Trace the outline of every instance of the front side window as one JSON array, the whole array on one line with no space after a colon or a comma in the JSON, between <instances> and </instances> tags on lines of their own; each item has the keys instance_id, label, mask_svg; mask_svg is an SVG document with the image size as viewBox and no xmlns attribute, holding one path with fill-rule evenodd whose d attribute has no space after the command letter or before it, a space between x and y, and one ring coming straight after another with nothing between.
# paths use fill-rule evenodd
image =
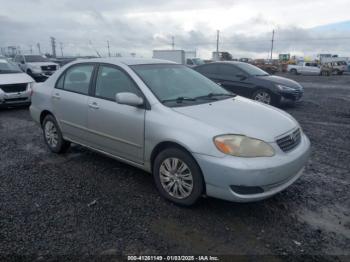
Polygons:
<instances>
[{"instance_id":1,"label":"front side window","mask_svg":"<svg viewBox=\"0 0 350 262\"><path fill-rule=\"evenodd\" d=\"M241 70L251 76L268 76L269 74L263 70L255 66L248 63L238 63L234 65L236 66Z\"/></svg>"},{"instance_id":2,"label":"front side window","mask_svg":"<svg viewBox=\"0 0 350 262\"><path fill-rule=\"evenodd\" d=\"M139 95L140 93L134 82L122 71L114 67L104 66L100 66L98 72L96 81L96 85L95 96L98 97L110 100L115 100L115 94L123 92L130 92Z\"/></svg>"},{"instance_id":3,"label":"front side window","mask_svg":"<svg viewBox=\"0 0 350 262\"><path fill-rule=\"evenodd\" d=\"M66 71L66 74L64 80L64 90L70 91L87 95L89 91L89 87L92 74L94 67L93 65L89 65L85 64L87 65L77 65L73 66Z\"/></svg>"},{"instance_id":4,"label":"front side window","mask_svg":"<svg viewBox=\"0 0 350 262\"><path fill-rule=\"evenodd\" d=\"M144 82L162 103L171 106L181 106L185 105L203 103L227 98L232 95L232 94L227 91L204 76L193 70L185 66L173 64L152 64L148 65L135 65L130 67L139 75Z\"/></svg>"},{"instance_id":5,"label":"front side window","mask_svg":"<svg viewBox=\"0 0 350 262\"><path fill-rule=\"evenodd\" d=\"M241 71L237 68L235 66L227 65L220 65L219 68L220 75L226 76L230 76L234 77L240 74L242 74L242 71Z\"/></svg>"}]
</instances>

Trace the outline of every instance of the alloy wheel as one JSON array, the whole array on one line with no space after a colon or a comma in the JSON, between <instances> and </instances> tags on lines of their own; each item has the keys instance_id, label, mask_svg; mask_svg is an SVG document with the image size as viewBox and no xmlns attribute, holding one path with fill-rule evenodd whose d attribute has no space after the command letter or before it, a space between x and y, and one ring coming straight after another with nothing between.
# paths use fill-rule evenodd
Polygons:
<instances>
[{"instance_id":1,"label":"alloy wheel","mask_svg":"<svg viewBox=\"0 0 350 262\"><path fill-rule=\"evenodd\" d=\"M54 123L50 121L47 121L45 124L44 131L45 129L45 137L47 142L50 147L54 148L57 146L59 137L58 138L58 133L56 127Z\"/></svg>"},{"instance_id":2,"label":"alloy wheel","mask_svg":"<svg viewBox=\"0 0 350 262\"><path fill-rule=\"evenodd\" d=\"M270 104L271 102L271 95L268 93L264 91L260 91L257 93L256 94L254 98L255 100L266 104Z\"/></svg>"},{"instance_id":3,"label":"alloy wheel","mask_svg":"<svg viewBox=\"0 0 350 262\"><path fill-rule=\"evenodd\" d=\"M183 199L191 195L193 188L193 177L191 171L185 162L177 158L166 158L160 166L159 171L160 181L163 188L169 195L175 198L179 199Z\"/></svg>"}]
</instances>

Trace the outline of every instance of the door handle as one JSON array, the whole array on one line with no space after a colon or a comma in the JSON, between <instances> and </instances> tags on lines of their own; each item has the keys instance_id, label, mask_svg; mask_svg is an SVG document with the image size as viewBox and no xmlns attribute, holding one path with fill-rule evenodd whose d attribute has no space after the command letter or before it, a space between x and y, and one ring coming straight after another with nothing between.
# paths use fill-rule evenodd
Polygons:
<instances>
[{"instance_id":1,"label":"door handle","mask_svg":"<svg viewBox=\"0 0 350 262\"><path fill-rule=\"evenodd\" d=\"M90 103L88 104L90 108L97 109L99 109L99 105L95 102Z\"/></svg>"},{"instance_id":2,"label":"door handle","mask_svg":"<svg viewBox=\"0 0 350 262\"><path fill-rule=\"evenodd\" d=\"M220 86L222 85L222 83L218 82L215 83Z\"/></svg>"},{"instance_id":3,"label":"door handle","mask_svg":"<svg viewBox=\"0 0 350 262\"><path fill-rule=\"evenodd\" d=\"M59 93L56 93L52 95L52 98L55 99L60 99L61 98Z\"/></svg>"}]
</instances>

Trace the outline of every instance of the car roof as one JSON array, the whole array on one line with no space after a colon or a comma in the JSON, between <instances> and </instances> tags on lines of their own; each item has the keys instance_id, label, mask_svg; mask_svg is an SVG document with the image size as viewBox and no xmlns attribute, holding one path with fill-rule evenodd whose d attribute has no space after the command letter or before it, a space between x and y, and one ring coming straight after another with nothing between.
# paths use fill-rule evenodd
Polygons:
<instances>
[{"instance_id":1,"label":"car roof","mask_svg":"<svg viewBox=\"0 0 350 262\"><path fill-rule=\"evenodd\" d=\"M176 64L176 63L171 61L158 59L154 59L136 58L124 58L111 57L107 58L103 58L83 59L79 59L74 62L80 63L83 62L91 62L102 63L119 64L121 63L129 66L133 65L152 64Z\"/></svg>"},{"instance_id":2,"label":"car roof","mask_svg":"<svg viewBox=\"0 0 350 262\"><path fill-rule=\"evenodd\" d=\"M212 64L230 64L234 65L245 64L251 64L249 63L237 61L214 61L216 62L212 62L196 66L197 67L199 67Z\"/></svg>"}]
</instances>

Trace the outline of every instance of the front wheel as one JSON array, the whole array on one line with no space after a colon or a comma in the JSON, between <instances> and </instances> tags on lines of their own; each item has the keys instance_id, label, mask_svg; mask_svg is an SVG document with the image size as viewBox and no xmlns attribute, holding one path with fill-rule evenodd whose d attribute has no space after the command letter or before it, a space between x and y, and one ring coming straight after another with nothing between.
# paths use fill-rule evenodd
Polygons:
<instances>
[{"instance_id":1,"label":"front wheel","mask_svg":"<svg viewBox=\"0 0 350 262\"><path fill-rule=\"evenodd\" d=\"M276 105L278 104L278 100L275 95L273 95L270 91L263 89L259 89L253 94L252 99L259 102L271 105Z\"/></svg>"},{"instance_id":2,"label":"front wheel","mask_svg":"<svg viewBox=\"0 0 350 262\"><path fill-rule=\"evenodd\" d=\"M197 163L189 153L177 148L170 148L159 153L154 162L153 175L157 189L163 197L177 204L185 206L193 205L202 196L204 189L204 182L201 171Z\"/></svg>"},{"instance_id":3,"label":"front wheel","mask_svg":"<svg viewBox=\"0 0 350 262\"><path fill-rule=\"evenodd\" d=\"M60 129L55 119L52 115L47 115L44 119L42 126L45 141L50 150L55 153L63 153L67 151L71 143L65 140L64 140Z\"/></svg>"}]
</instances>

